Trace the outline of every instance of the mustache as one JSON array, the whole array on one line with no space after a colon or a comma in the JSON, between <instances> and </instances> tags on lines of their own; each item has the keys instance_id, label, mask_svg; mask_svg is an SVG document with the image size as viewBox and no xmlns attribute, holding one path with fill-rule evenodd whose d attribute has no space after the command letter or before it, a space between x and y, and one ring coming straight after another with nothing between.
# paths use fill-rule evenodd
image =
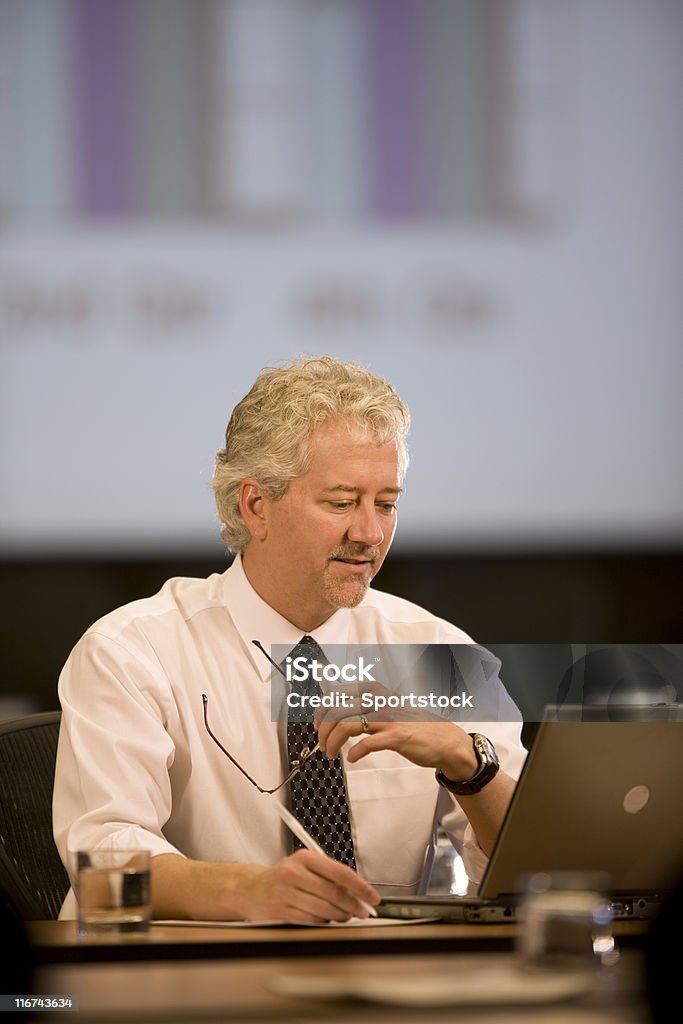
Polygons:
<instances>
[{"instance_id":1,"label":"mustache","mask_svg":"<svg viewBox=\"0 0 683 1024\"><path fill-rule=\"evenodd\" d=\"M379 559L380 553L379 548L360 545L357 546L347 547L334 550L329 560L344 559L354 559L366 561L374 564Z\"/></svg>"}]
</instances>

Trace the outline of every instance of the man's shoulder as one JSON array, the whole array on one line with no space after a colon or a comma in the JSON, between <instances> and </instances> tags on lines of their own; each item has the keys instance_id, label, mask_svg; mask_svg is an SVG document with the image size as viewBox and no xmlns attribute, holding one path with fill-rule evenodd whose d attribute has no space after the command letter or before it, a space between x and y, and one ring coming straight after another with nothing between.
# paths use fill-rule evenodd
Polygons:
<instances>
[{"instance_id":1,"label":"man's shoulder","mask_svg":"<svg viewBox=\"0 0 683 1024\"><path fill-rule=\"evenodd\" d=\"M472 643L472 638L460 628L421 606L404 598L385 592L370 588L361 604L357 608L352 610L353 617L370 624L385 632L392 632L396 634L395 642Z\"/></svg>"},{"instance_id":2,"label":"man's shoulder","mask_svg":"<svg viewBox=\"0 0 683 1024\"><path fill-rule=\"evenodd\" d=\"M156 593L124 604L100 617L85 633L120 639L127 634L153 627L153 623L167 623L174 618L179 623L187 622L199 613L211 608L222 606L221 574L213 574L207 578L175 577L168 579Z\"/></svg>"}]
</instances>

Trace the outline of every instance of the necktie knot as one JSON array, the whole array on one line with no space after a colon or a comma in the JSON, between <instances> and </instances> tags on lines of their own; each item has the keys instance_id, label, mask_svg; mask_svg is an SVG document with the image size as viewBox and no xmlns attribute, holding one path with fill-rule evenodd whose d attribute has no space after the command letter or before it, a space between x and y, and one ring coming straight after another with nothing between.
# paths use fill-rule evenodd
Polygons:
<instances>
[{"instance_id":1,"label":"necktie knot","mask_svg":"<svg viewBox=\"0 0 683 1024\"><path fill-rule=\"evenodd\" d=\"M290 664L291 670L288 674L292 693L309 696L320 696L322 692L319 682L313 675L313 662L322 662L324 658L323 652L315 640L310 635L304 635L290 653L287 660ZM299 705L290 710L289 721L313 721L313 710L307 703L302 709Z\"/></svg>"},{"instance_id":2,"label":"necktie knot","mask_svg":"<svg viewBox=\"0 0 683 1024\"><path fill-rule=\"evenodd\" d=\"M304 635L297 643L290 653L290 657L303 656L310 660L316 659L321 660L323 657L323 652L316 640L309 635Z\"/></svg>"}]
</instances>

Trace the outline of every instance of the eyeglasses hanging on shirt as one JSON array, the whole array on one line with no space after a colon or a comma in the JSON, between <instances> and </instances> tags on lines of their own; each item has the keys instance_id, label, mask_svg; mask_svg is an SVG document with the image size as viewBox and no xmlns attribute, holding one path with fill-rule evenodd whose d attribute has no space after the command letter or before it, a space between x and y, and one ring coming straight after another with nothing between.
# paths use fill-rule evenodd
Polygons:
<instances>
[{"instance_id":1,"label":"eyeglasses hanging on shirt","mask_svg":"<svg viewBox=\"0 0 683 1024\"><path fill-rule=\"evenodd\" d=\"M289 783L295 774L297 774L306 762L318 752L319 748L318 742L314 746L304 745L299 752L298 757L290 762L290 770L283 780L271 788L261 787L237 761L223 745L211 729L208 719L208 707L209 699L206 694L202 694L204 722L207 733L218 747L249 782L260 792L266 794L273 794ZM282 668L273 661L259 641L254 640L254 644L286 679L286 675Z\"/></svg>"}]
</instances>

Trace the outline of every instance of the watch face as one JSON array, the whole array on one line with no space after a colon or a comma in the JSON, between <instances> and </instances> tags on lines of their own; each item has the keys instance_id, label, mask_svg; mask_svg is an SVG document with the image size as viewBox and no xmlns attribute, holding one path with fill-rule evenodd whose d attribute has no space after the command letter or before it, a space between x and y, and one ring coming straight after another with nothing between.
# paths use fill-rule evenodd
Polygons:
<instances>
[{"instance_id":1,"label":"watch face","mask_svg":"<svg viewBox=\"0 0 683 1024\"><path fill-rule=\"evenodd\" d=\"M440 770L436 770L436 777L439 784L457 796L464 796L475 795L495 777L499 769L499 761L494 747L490 740L481 734L470 733L478 761L478 766L477 770L472 778L458 782L448 779Z\"/></svg>"},{"instance_id":2,"label":"watch face","mask_svg":"<svg viewBox=\"0 0 683 1024\"><path fill-rule=\"evenodd\" d=\"M498 763L498 758L494 746L488 738L480 734L475 734L474 741L477 752L479 756L484 764L493 763Z\"/></svg>"}]
</instances>

